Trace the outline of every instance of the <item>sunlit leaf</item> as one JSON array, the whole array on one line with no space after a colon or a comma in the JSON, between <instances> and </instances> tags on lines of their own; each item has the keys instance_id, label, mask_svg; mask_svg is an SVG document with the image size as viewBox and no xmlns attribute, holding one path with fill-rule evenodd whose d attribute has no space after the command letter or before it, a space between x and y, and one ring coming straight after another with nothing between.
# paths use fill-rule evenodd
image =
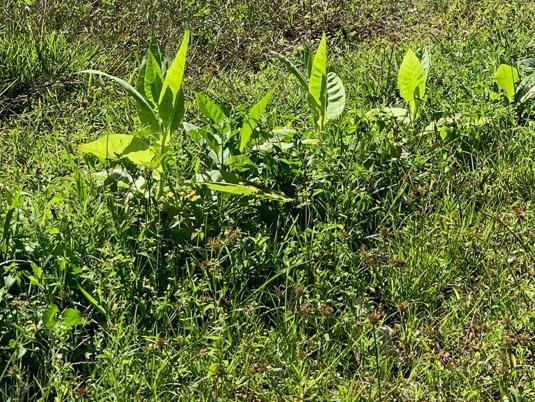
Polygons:
<instances>
[{"instance_id":1,"label":"sunlit leaf","mask_svg":"<svg viewBox=\"0 0 535 402\"><path fill-rule=\"evenodd\" d=\"M154 104L156 105L159 99L162 86L163 76L157 61L153 54L150 51L147 56L144 72L143 86L145 95L146 98Z\"/></svg>"},{"instance_id":2,"label":"sunlit leaf","mask_svg":"<svg viewBox=\"0 0 535 402\"><path fill-rule=\"evenodd\" d=\"M415 54L410 48L408 50L400 66L398 77L398 88L403 99L408 103L413 117L415 117L417 113L419 102L424 99L426 87L426 72L424 67Z\"/></svg>"},{"instance_id":3,"label":"sunlit leaf","mask_svg":"<svg viewBox=\"0 0 535 402\"><path fill-rule=\"evenodd\" d=\"M57 322L56 317L57 314L59 310L58 306L54 304L51 304L45 311L43 315L43 323L45 327L45 328L50 330L54 328Z\"/></svg>"},{"instance_id":4,"label":"sunlit leaf","mask_svg":"<svg viewBox=\"0 0 535 402\"><path fill-rule=\"evenodd\" d=\"M307 79L303 73L293 64L293 62L283 55L278 53L275 53L278 58L288 69L297 79L302 87L306 89L308 89L308 84Z\"/></svg>"},{"instance_id":5,"label":"sunlit leaf","mask_svg":"<svg viewBox=\"0 0 535 402\"><path fill-rule=\"evenodd\" d=\"M266 95L251 108L248 115L241 128L240 133L240 144L239 148L242 153L249 142L252 134L254 130L258 125L261 117L265 111L270 100L273 94L273 91L269 91Z\"/></svg>"},{"instance_id":6,"label":"sunlit leaf","mask_svg":"<svg viewBox=\"0 0 535 402\"><path fill-rule=\"evenodd\" d=\"M421 63L425 71L426 76L426 80L428 77L430 72L431 66L431 56L430 52L428 48L425 48L422 55Z\"/></svg>"},{"instance_id":7,"label":"sunlit leaf","mask_svg":"<svg viewBox=\"0 0 535 402\"><path fill-rule=\"evenodd\" d=\"M325 123L326 106L327 66L327 46L325 33L322 38L313 59L308 85L309 99L309 103L311 103L312 109L316 109L316 116L319 126L323 127Z\"/></svg>"},{"instance_id":8,"label":"sunlit leaf","mask_svg":"<svg viewBox=\"0 0 535 402\"><path fill-rule=\"evenodd\" d=\"M105 134L94 141L89 143L79 145L79 150L84 153L88 153L93 155L102 160L109 159L117 159L125 157L135 164L147 167L154 167L153 161L156 155L154 151L148 144L138 137L133 135L117 134Z\"/></svg>"},{"instance_id":9,"label":"sunlit leaf","mask_svg":"<svg viewBox=\"0 0 535 402\"><path fill-rule=\"evenodd\" d=\"M165 76L160 99L160 104L168 88L170 90L173 96L173 102L177 97L182 86L183 79L185 68L190 35L188 30L184 34L181 44L172 63Z\"/></svg>"},{"instance_id":10,"label":"sunlit leaf","mask_svg":"<svg viewBox=\"0 0 535 402\"><path fill-rule=\"evenodd\" d=\"M247 155L234 155L227 160L227 164L232 171L240 172L240 173L256 168L256 166Z\"/></svg>"},{"instance_id":11,"label":"sunlit leaf","mask_svg":"<svg viewBox=\"0 0 535 402\"><path fill-rule=\"evenodd\" d=\"M79 284L78 283L78 288L80 291L88 301L102 313L102 314L107 315L107 312L105 308L88 292Z\"/></svg>"},{"instance_id":12,"label":"sunlit leaf","mask_svg":"<svg viewBox=\"0 0 535 402\"><path fill-rule=\"evenodd\" d=\"M65 328L70 329L74 327L75 326L82 325L85 323L85 319L83 318L78 310L73 308L69 308L64 311L62 319L62 323Z\"/></svg>"},{"instance_id":13,"label":"sunlit leaf","mask_svg":"<svg viewBox=\"0 0 535 402\"><path fill-rule=\"evenodd\" d=\"M211 100L208 97L201 93L196 93L196 99L200 109L204 116L205 116L217 124L221 123L221 122L227 118L226 114L221 107Z\"/></svg>"},{"instance_id":14,"label":"sunlit leaf","mask_svg":"<svg viewBox=\"0 0 535 402\"><path fill-rule=\"evenodd\" d=\"M269 199L277 201L286 202L292 201L292 199L280 194L273 192L267 192L260 189L256 187L251 185L247 185L230 183L214 183L204 182L202 184L215 191L233 195L252 196Z\"/></svg>"},{"instance_id":15,"label":"sunlit leaf","mask_svg":"<svg viewBox=\"0 0 535 402\"><path fill-rule=\"evenodd\" d=\"M515 85L519 80L519 76L518 71L516 68L506 64L500 65L495 74L495 80L499 88L504 91L506 96L510 102L514 102L515 96Z\"/></svg>"},{"instance_id":16,"label":"sunlit leaf","mask_svg":"<svg viewBox=\"0 0 535 402\"><path fill-rule=\"evenodd\" d=\"M535 72L530 75L522 80L519 84L516 91L516 98L520 105L532 99L535 99Z\"/></svg>"}]
</instances>

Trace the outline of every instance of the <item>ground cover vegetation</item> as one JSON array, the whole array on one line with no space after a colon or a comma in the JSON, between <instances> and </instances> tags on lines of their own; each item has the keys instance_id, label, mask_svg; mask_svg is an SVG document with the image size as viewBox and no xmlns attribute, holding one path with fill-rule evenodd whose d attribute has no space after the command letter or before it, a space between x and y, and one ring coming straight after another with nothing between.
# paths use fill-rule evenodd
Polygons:
<instances>
[{"instance_id":1,"label":"ground cover vegetation","mask_svg":"<svg viewBox=\"0 0 535 402\"><path fill-rule=\"evenodd\" d=\"M526 401L535 399L534 333L535 115L535 3L523 1L267 1L78 1L2 0L0 12L0 401L107 400L379 401L480 400Z\"/></svg>"}]
</instances>

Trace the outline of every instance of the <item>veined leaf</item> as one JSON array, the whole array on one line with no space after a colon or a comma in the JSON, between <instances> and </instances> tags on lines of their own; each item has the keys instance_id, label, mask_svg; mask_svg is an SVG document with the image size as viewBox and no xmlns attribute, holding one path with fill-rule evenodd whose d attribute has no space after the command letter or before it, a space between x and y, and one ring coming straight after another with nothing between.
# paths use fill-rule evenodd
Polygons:
<instances>
[{"instance_id":1,"label":"veined leaf","mask_svg":"<svg viewBox=\"0 0 535 402\"><path fill-rule=\"evenodd\" d=\"M125 157L135 164L151 168L155 168L153 161L156 155L152 148L140 138L133 135L117 134L105 134L94 141L89 143L79 145L79 150L84 153L92 154L102 160L109 159L117 159Z\"/></svg>"},{"instance_id":2,"label":"veined leaf","mask_svg":"<svg viewBox=\"0 0 535 402\"><path fill-rule=\"evenodd\" d=\"M535 58L529 58L521 60L517 63L518 67L521 72L522 73L528 75L532 73L535 73Z\"/></svg>"},{"instance_id":3,"label":"veined leaf","mask_svg":"<svg viewBox=\"0 0 535 402\"><path fill-rule=\"evenodd\" d=\"M205 182L200 184L202 184L215 191L233 195L252 196L269 199L277 201L288 202L292 201L292 199L280 194L273 192L267 192L260 189L252 185L248 185L219 182L221 183Z\"/></svg>"},{"instance_id":4,"label":"veined leaf","mask_svg":"<svg viewBox=\"0 0 535 402\"><path fill-rule=\"evenodd\" d=\"M335 119L339 117L343 111L345 107L346 95L344 86L341 80L337 74L330 72L327 76L327 120Z\"/></svg>"},{"instance_id":5,"label":"veined leaf","mask_svg":"<svg viewBox=\"0 0 535 402\"><path fill-rule=\"evenodd\" d=\"M208 97L201 93L196 93L196 99L200 109L204 116L210 119L215 123L218 124L227 118L226 114L224 112L221 107L211 100Z\"/></svg>"},{"instance_id":6,"label":"veined leaf","mask_svg":"<svg viewBox=\"0 0 535 402\"><path fill-rule=\"evenodd\" d=\"M419 101L424 99L426 87L426 72L424 67L415 54L410 48L406 54L399 69L398 78L398 86L400 93L403 98L409 105L413 117L415 117L417 113Z\"/></svg>"},{"instance_id":7,"label":"veined leaf","mask_svg":"<svg viewBox=\"0 0 535 402\"><path fill-rule=\"evenodd\" d=\"M142 123L148 125L155 130L159 130L160 126L158 118L155 113L148 101L131 85L127 82L119 78L97 70L84 70L80 73L86 73L98 75L103 76L112 80L118 83L122 88L126 90L128 94L132 96L136 101L137 106L138 110L138 115Z\"/></svg>"},{"instance_id":8,"label":"veined leaf","mask_svg":"<svg viewBox=\"0 0 535 402\"><path fill-rule=\"evenodd\" d=\"M257 127L261 117L265 111L270 100L273 94L273 90L271 90L259 101L250 109L247 119L243 124L240 131L240 147L239 145L240 152L244 152L243 151L249 142L252 134L255 128Z\"/></svg>"},{"instance_id":9,"label":"veined leaf","mask_svg":"<svg viewBox=\"0 0 535 402\"><path fill-rule=\"evenodd\" d=\"M308 84L306 76L293 64L293 62L283 55L278 53L275 53L279 59L288 69L297 79L303 88L308 89Z\"/></svg>"},{"instance_id":10,"label":"veined leaf","mask_svg":"<svg viewBox=\"0 0 535 402\"><path fill-rule=\"evenodd\" d=\"M226 162L227 166L233 171L242 173L252 169L256 168L256 166L247 155L234 155L229 158Z\"/></svg>"},{"instance_id":11,"label":"veined leaf","mask_svg":"<svg viewBox=\"0 0 535 402\"><path fill-rule=\"evenodd\" d=\"M506 96L510 102L514 102L515 96L515 85L519 80L519 76L518 71L516 68L506 64L501 64L498 68L495 74L495 80L499 88L504 91Z\"/></svg>"},{"instance_id":12,"label":"veined leaf","mask_svg":"<svg viewBox=\"0 0 535 402\"><path fill-rule=\"evenodd\" d=\"M188 43L189 45L189 31L186 31L181 44L174 59L165 76L158 104L158 110L164 126L169 128L171 132L177 130L184 113L184 99L182 85L186 62Z\"/></svg>"},{"instance_id":13,"label":"veined leaf","mask_svg":"<svg viewBox=\"0 0 535 402\"><path fill-rule=\"evenodd\" d=\"M206 182L202 183L212 190L225 193L237 195L243 195L248 196L256 194L261 190L253 186L229 183L214 183Z\"/></svg>"},{"instance_id":14,"label":"veined leaf","mask_svg":"<svg viewBox=\"0 0 535 402\"><path fill-rule=\"evenodd\" d=\"M317 108L318 114L318 122L321 128L323 127L325 118L326 108L326 91L327 69L327 46L325 33L322 38L313 59L308 84L309 97L311 101L310 103Z\"/></svg>"},{"instance_id":15,"label":"veined leaf","mask_svg":"<svg viewBox=\"0 0 535 402\"><path fill-rule=\"evenodd\" d=\"M152 35L148 51L151 52L157 62L163 75L165 75L168 67L168 62L165 55L164 51L160 45L156 37Z\"/></svg>"},{"instance_id":16,"label":"veined leaf","mask_svg":"<svg viewBox=\"0 0 535 402\"><path fill-rule=\"evenodd\" d=\"M518 86L516 92L516 98L520 105L534 98L535 98L535 72L530 75L522 80Z\"/></svg>"},{"instance_id":17,"label":"veined leaf","mask_svg":"<svg viewBox=\"0 0 535 402\"><path fill-rule=\"evenodd\" d=\"M45 328L50 330L54 328L57 322L56 317L57 314L59 310L58 306L54 304L51 304L45 311L43 315L43 323L45 327Z\"/></svg>"},{"instance_id":18,"label":"veined leaf","mask_svg":"<svg viewBox=\"0 0 535 402\"><path fill-rule=\"evenodd\" d=\"M63 326L68 329L70 329L75 326L79 325L83 325L85 323L85 319L83 318L78 310L73 308L69 308L64 311L63 316Z\"/></svg>"},{"instance_id":19,"label":"veined leaf","mask_svg":"<svg viewBox=\"0 0 535 402\"><path fill-rule=\"evenodd\" d=\"M144 72L143 82L144 88L145 97L154 104L156 105L159 99L163 83L163 76L159 65L157 61L152 52L148 52Z\"/></svg>"},{"instance_id":20,"label":"veined leaf","mask_svg":"<svg viewBox=\"0 0 535 402\"><path fill-rule=\"evenodd\" d=\"M181 88L185 69L187 52L190 36L189 31L185 31L181 44L171 65L167 71L164 81L160 98L160 103L161 103L167 90L169 88L175 100Z\"/></svg>"}]
</instances>

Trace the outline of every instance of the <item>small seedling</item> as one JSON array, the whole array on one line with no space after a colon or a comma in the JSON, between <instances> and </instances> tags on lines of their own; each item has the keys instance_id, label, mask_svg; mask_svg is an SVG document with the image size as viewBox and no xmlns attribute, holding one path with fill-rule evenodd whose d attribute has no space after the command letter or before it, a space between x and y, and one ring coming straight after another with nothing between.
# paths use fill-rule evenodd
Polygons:
<instances>
[{"instance_id":1,"label":"small seedling","mask_svg":"<svg viewBox=\"0 0 535 402\"><path fill-rule=\"evenodd\" d=\"M126 158L136 165L152 169L155 178L161 180L159 195L161 196L165 179L165 168L164 159L166 155L168 141L172 133L178 130L185 111L184 96L182 86L186 62L187 51L190 34L186 31L173 61L169 64L161 48L156 40L152 39L144 61L140 69L138 82L135 88L126 81L97 70L85 70L81 72L98 75L111 79L120 85L136 102L137 114L143 130L139 132L144 134L148 131L152 138L152 142L148 142L138 134L106 134L91 143L80 145L80 151L91 154L101 159L107 159L116 160L122 158Z\"/></svg>"},{"instance_id":2,"label":"small seedling","mask_svg":"<svg viewBox=\"0 0 535 402\"><path fill-rule=\"evenodd\" d=\"M411 49L408 49L400 66L398 76L398 88L403 99L408 103L412 119L417 117L420 105L425 97L426 89L426 84L430 68L430 57L428 52L426 51L421 62Z\"/></svg>"},{"instance_id":3,"label":"small seedling","mask_svg":"<svg viewBox=\"0 0 535 402\"><path fill-rule=\"evenodd\" d=\"M535 98L535 58L520 60L516 67L506 64L501 64L495 73L494 78L498 89L502 91L510 103L514 103L518 109L523 109L529 101ZM491 96L497 98L497 93L491 91Z\"/></svg>"},{"instance_id":4,"label":"small seedling","mask_svg":"<svg viewBox=\"0 0 535 402\"><path fill-rule=\"evenodd\" d=\"M277 54L278 57L289 70L297 79L301 85L307 92L307 100L317 128L320 132L324 130L328 122L337 119L342 113L345 107L346 95L344 86L341 80L337 74L333 72L328 72L327 43L326 35L324 33L321 40L315 55L307 52L305 59L306 69L306 74L300 71L288 58L281 54Z\"/></svg>"}]
</instances>

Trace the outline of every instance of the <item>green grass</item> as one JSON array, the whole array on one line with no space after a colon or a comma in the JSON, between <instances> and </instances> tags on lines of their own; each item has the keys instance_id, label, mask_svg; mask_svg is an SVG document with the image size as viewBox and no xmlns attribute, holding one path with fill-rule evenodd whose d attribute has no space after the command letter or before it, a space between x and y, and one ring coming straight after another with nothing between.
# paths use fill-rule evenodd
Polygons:
<instances>
[{"instance_id":1,"label":"green grass","mask_svg":"<svg viewBox=\"0 0 535 402\"><path fill-rule=\"evenodd\" d=\"M116 1L47 3L4 2L0 7L0 103L6 109L0 120L0 400L154 400L333 401L384 400L417 401L488 400L527 401L535 399L535 285L535 231L534 105L521 116L504 99L492 101L493 73L500 64L535 56L532 22L535 9L530 2L497 0L377 2L281 2L277 9L268 2L231 1L226 9L215 2L138 2L135 6ZM206 125L196 105L194 91L201 90L239 116L270 89L275 89L263 127L292 126L297 132L294 149L250 154L260 167L257 183L293 198L291 203L222 196L202 188L183 188L181 178L194 175L207 152L181 133L172 140L169 182L177 187L172 210L163 208L152 200L130 195L116 184L100 185L93 174L106 165L79 153L76 146L107 132L129 133L137 128L134 105L111 83L74 74L84 68L97 68L132 80L153 26L167 49L174 49L187 25L193 34L186 78L186 121ZM303 146L297 138L314 135L304 93L268 51L274 50L297 55L304 43L316 45L323 29L330 35L330 64L345 83L348 101L342 118L326 128L319 146ZM432 63L427 96L415 124L403 125L386 119L372 120L368 111L383 106L404 106L396 86L397 69L408 46L430 48ZM464 117L445 139L425 129L432 120L460 113ZM78 309L84 321L70 327L62 319L65 309ZM47 308L58 305L57 326L47 329ZM126 163L129 173L151 180L149 173ZM36 56L37 45L47 49L43 58Z\"/></svg>"}]
</instances>

